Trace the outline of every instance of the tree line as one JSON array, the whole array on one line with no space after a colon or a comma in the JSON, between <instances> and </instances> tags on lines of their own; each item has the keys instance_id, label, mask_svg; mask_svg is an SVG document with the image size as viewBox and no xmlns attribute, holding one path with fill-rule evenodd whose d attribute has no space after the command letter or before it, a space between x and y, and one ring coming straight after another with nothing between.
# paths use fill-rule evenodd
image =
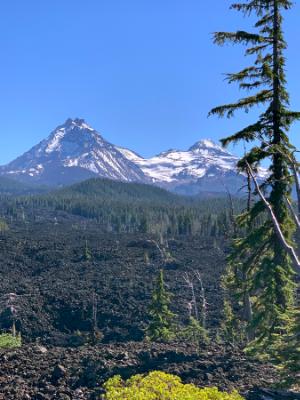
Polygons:
<instances>
[{"instance_id":1,"label":"tree line","mask_svg":"<svg viewBox=\"0 0 300 400\"><path fill-rule=\"evenodd\" d=\"M57 215L56 220L59 224L59 212L81 217L91 220L100 225L104 232L127 233L143 233L160 234L172 236L177 235L197 235L216 238L230 237L232 230L232 219L230 206L227 197L203 200L180 197L167 192L150 186L133 184L134 188L134 194L130 184L93 179L77 185L73 188L66 189L42 195L13 197L1 196L1 215L7 222L12 221L26 222L38 221L43 218L50 219L53 212ZM236 198L234 202L236 209L242 209L245 204L244 200Z\"/></svg>"}]
</instances>

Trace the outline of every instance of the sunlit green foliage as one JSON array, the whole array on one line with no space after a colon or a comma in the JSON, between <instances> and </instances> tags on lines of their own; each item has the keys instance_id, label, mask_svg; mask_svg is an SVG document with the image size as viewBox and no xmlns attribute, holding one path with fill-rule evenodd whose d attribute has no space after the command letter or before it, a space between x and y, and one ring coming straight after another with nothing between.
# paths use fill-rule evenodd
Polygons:
<instances>
[{"instance_id":1,"label":"sunlit green foliage","mask_svg":"<svg viewBox=\"0 0 300 400\"><path fill-rule=\"evenodd\" d=\"M7 223L1 219L0 220L0 232L4 232L8 230L9 229Z\"/></svg>"},{"instance_id":2,"label":"sunlit green foliage","mask_svg":"<svg viewBox=\"0 0 300 400\"><path fill-rule=\"evenodd\" d=\"M292 327L286 336L282 339L282 344L277 354L278 360L281 367L282 375L282 383L287 383L285 384L291 385L295 384L298 391L300 388L300 309L295 311L294 320L295 321Z\"/></svg>"},{"instance_id":3,"label":"sunlit green foliage","mask_svg":"<svg viewBox=\"0 0 300 400\"><path fill-rule=\"evenodd\" d=\"M115 376L107 381L104 386L106 393L103 397L104 400L187 400L243 400L243 398L236 392L229 394L220 391L216 388L207 388L201 389L191 384L183 384L179 377L158 371L154 371L145 376L141 375L136 375L125 381L122 380L120 376Z\"/></svg>"},{"instance_id":4,"label":"sunlit green foliage","mask_svg":"<svg viewBox=\"0 0 300 400\"><path fill-rule=\"evenodd\" d=\"M241 335L239 323L238 319L236 317L235 313L233 312L232 305L230 301L230 300L225 298L224 300L223 313L223 319L221 325L221 333L222 337L225 341L230 343L232 344L236 344L241 342Z\"/></svg>"},{"instance_id":5,"label":"sunlit green foliage","mask_svg":"<svg viewBox=\"0 0 300 400\"><path fill-rule=\"evenodd\" d=\"M208 332L201 324L198 320L192 317L191 317L189 321L188 325L183 328L182 329L180 333L180 337L186 341L190 343L193 343L200 347L202 343L207 344L209 343L209 337Z\"/></svg>"},{"instance_id":6,"label":"sunlit green foliage","mask_svg":"<svg viewBox=\"0 0 300 400\"><path fill-rule=\"evenodd\" d=\"M12 334L6 333L0 335L0 348L11 348L20 347L21 345L21 337L22 336L18 335L14 337Z\"/></svg>"}]
</instances>

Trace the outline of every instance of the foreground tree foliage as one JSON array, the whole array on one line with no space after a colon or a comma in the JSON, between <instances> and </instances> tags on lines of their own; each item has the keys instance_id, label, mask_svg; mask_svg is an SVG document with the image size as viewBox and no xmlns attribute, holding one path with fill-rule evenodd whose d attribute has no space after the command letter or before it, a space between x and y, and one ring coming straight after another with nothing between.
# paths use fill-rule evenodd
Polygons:
<instances>
[{"instance_id":1,"label":"foreground tree foliage","mask_svg":"<svg viewBox=\"0 0 300 400\"><path fill-rule=\"evenodd\" d=\"M295 322L290 330L283 340L281 347L277 354L277 356L282 364L283 379L283 383L290 385L296 384L297 391L300 389L300 309L295 314Z\"/></svg>"},{"instance_id":2,"label":"foreground tree foliage","mask_svg":"<svg viewBox=\"0 0 300 400\"><path fill-rule=\"evenodd\" d=\"M243 400L243 398L236 392L229 394L220 391L216 388L207 388L201 389L191 384L183 384L179 377L159 371L154 371L145 376L141 375L136 375L125 381L122 380L120 376L115 376L107 381L104 385L106 393L103 397L104 400L182 400Z\"/></svg>"},{"instance_id":3,"label":"foreground tree foliage","mask_svg":"<svg viewBox=\"0 0 300 400\"><path fill-rule=\"evenodd\" d=\"M231 8L241 12L246 16L254 14L257 18L255 25L255 31L219 32L215 34L215 43L222 45L228 42L246 45L245 55L255 59L253 64L236 73L227 75L228 83L238 83L239 88L254 92L247 97L243 98L232 104L228 104L212 109L211 114L231 118L239 109L248 113L255 105L265 109L256 121L234 134L222 140L223 145L242 141L253 144L238 165L241 170L249 174L250 169L255 172L262 161L267 160L270 164L270 175L260 186L271 206L286 241L291 244L295 228L287 203L290 198L291 187L293 182L289 160L295 149L289 141L288 131L292 123L300 118L300 113L289 110L289 96L286 89L285 64L284 52L286 45L282 29L283 11L292 8L292 2L287 0L249 0L242 3L233 3ZM233 252L230 258L227 280L227 289L236 293L239 303L236 308L240 311L238 319L246 321L248 334L253 350L261 349L274 356L283 339L294 323L295 283L293 265L275 230L271 218L265 217L263 224L257 224L257 218L265 213L265 203L259 199L254 202L248 201L249 209L237 219L247 233L244 237L236 238Z\"/></svg>"}]
</instances>

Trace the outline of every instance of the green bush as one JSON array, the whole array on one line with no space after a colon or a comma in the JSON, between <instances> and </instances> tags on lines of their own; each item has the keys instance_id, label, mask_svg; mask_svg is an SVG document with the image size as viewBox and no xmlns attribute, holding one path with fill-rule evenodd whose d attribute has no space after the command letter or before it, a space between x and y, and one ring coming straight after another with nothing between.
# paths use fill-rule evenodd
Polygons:
<instances>
[{"instance_id":1,"label":"green bush","mask_svg":"<svg viewBox=\"0 0 300 400\"><path fill-rule=\"evenodd\" d=\"M7 224L4 220L0 219L0 232L4 232L8 230L9 229Z\"/></svg>"},{"instance_id":2,"label":"green bush","mask_svg":"<svg viewBox=\"0 0 300 400\"><path fill-rule=\"evenodd\" d=\"M209 342L209 338L207 330L203 327L199 321L192 317L191 316L188 325L184 327L181 331L179 335L179 337L186 341L196 344L198 346L200 346L200 344L208 344Z\"/></svg>"},{"instance_id":3,"label":"green bush","mask_svg":"<svg viewBox=\"0 0 300 400\"><path fill-rule=\"evenodd\" d=\"M230 394L221 392L216 388L207 388L201 389L191 384L183 384L179 377L159 371L154 371L145 376L141 375L136 375L124 382L119 375L115 376L108 380L104 385L106 393L102 398L104 400L244 400L236 391Z\"/></svg>"},{"instance_id":4,"label":"green bush","mask_svg":"<svg viewBox=\"0 0 300 400\"><path fill-rule=\"evenodd\" d=\"M21 337L22 336L18 335L15 337L11 334L6 333L4 334L0 334L0 348L11 348L20 347L21 345Z\"/></svg>"}]
</instances>

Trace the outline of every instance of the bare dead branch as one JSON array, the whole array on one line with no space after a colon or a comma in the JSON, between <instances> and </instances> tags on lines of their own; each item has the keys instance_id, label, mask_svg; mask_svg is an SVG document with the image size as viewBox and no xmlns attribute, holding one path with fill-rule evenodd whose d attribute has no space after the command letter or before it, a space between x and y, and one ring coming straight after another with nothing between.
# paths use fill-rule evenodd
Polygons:
<instances>
[{"instance_id":1,"label":"bare dead branch","mask_svg":"<svg viewBox=\"0 0 300 400\"><path fill-rule=\"evenodd\" d=\"M166 261L166 257L165 250L162 248L160 246L156 240L151 240L151 243L153 243L158 251L162 260L162 262L165 262Z\"/></svg>"},{"instance_id":2,"label":"bare dead branch","mask_svg":"<svg viewBox=\"0 0 300 400\"><path fill-rule=\"evenodd\" d=\"M298 215L300 215L300 181L298 172L296 164L296 161L293 156L293 158L289 157L290 163L294 178L295 182L297 196L298 210Z\"/></svg>"},{"instance_id":3,"label":"bare dead branch","mask_svg":"<svg viewBox=\"0 0 300 400\"><path fill-rule=\"evenodd\" d=\"M193 281L192 280L187 272L186 271L183 275L183 278L187 285L190 289L191 290L192 298L191 302L188 304L191 304L193 308L194 306L195 317L198 322L199 318L198 310L195 293Z\"/></svg>"},{"instance_id":4,"label":"bare dead branch","mask_svg":"<svg viewBox=\"0 0 300 400\"><path fill-rule=\"evenodd\" d=\"M276 151L280 153L281 155L287 159L294 178L296 189L297 198L298 212L299 217L300 215L300 183L299 172L297 167L297 163L296 159L294 155L295 152L299 152L297 150L295 151L291 154L284 153L284 152L277 148ZM259 139L265 146L269 147L270 143L265 142L262 138L263 137L259 137Z\"/></svg>"},{"instance_id":5,"label":"bare dead branch","mask_svg":"<svg viewBox=\"0 0 300 400\"><path fill-rule=\"evenodd\" d=\"M259 196L265 205L268 212L271 218L272 223L276 234L281 244L290 256L297 267L300 268L300 262L298 257L293 246L288 243L285 238L283 234L279 223L273 210L271 205L267 200L262 192L258 183L251 167L247 161L246 160L246 164L249 171L249 173L254 183L257 192Z\"/></svg>"},{"instance_id":6,"label":"bare dead branch","mask_svg":"<svg viewBox=\"0 0 300 400\"><path fill-rule=\"evenodd\" d=\"M221 182L227 194L230 206L230 216L231 222L233 229L233 233L235 237L237 233L237 226L234 213L234 206L233 199L231 193L228 188L223 181L222 179Z\"/></svg>"},{"instance_id":7,"label":"bare dead branch","mask_svg":"<svg viewBox=\"0 0 300 400\"><path fill-rule=\"evenodd\" d=\"M195 276L199 282L200 286L200 294L202 302L202 307L201 311L202 315L202 327L205 328L206 328L207 307L207 303L206 299L205 292L202 279L200 274L199 271L195 271Z\"/></svg>"},{"instance_id":8,"label":"bare dead branch","mask_svg":"<svg viewBox=\"0 0 300 400\"><path fill-rule=\"evenodd\" d=\"M300 230L300 221L298 216L297 215L291 202L287 197L286 200L286 201L290 210L291 213L296 224L298 229Z\"/></svg>"}]
</instances>

